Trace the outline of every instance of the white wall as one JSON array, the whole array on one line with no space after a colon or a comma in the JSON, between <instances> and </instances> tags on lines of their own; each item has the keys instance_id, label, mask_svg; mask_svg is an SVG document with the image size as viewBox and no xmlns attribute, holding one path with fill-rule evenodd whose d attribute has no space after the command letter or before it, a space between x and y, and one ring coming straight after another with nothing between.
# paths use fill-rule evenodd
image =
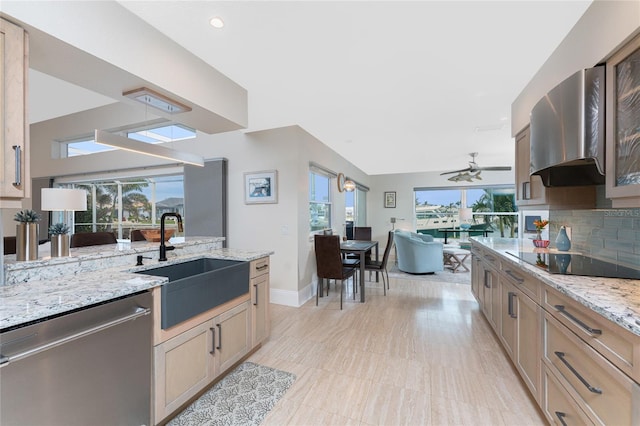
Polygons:
<instances>
[{"instance_id":1,"label":"white wall","mask_svg":"<svg viewBox=\"0 0 640 426\"><path fill-rule=\"evenodd\" d=\"M595 0L573 28L515 100L512 104L511 112L512 136L514 136L529 123L529 115L534 105L551 89L578 70L592 67L602 62L618 49L635 34L640 30L640 0L611 1Z\"/></svg>"}]
</instances>

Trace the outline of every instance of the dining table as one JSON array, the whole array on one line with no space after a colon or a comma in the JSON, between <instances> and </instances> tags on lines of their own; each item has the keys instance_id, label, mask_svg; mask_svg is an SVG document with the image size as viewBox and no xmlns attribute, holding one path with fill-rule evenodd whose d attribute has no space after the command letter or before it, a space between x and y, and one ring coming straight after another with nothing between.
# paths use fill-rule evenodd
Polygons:
<instances>
[{"instance_id":1,"label":"dining table","mask_svg":"<svg viewBox=\"0 0 640 426\"><path fill-rule=\"evenodd\" d=\"M360 300L363 304L365 301L365 282L364 278L365 270L365 259L366 253L373 250L375 254L375 260L378 261L378 241L351 240L341 241L340 248L342 254L355 254L359 255L360 263Z\"/></svg>"}]
</instances>

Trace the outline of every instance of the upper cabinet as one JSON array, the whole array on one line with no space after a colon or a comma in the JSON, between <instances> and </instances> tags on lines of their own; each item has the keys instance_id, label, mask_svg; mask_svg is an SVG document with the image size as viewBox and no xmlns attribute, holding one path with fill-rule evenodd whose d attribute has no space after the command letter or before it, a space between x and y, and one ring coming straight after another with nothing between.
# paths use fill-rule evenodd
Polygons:
<instances>
[{"instance_id":1,"label":"upper cabinet","mask_svg":"<svg viewBox=\"0 0 640 426\"><path fill-rule=\"evenodd\" d=\"M21 199L30 196L31 186L29 168L29 139L26 112L28 59L28 42L26 32L21 28L5 20L0 17L0 80L1 84L0 89L0 152L0 163L2 167L0 174L0 208L8 207L21 208Z\"/></svg>"},{"instance_id":2,"label":"upper cabinet","mask_svg":"<svg viewBox=\"0 0 640 426\"><path fill-rule=\"evenodd\" d=\"M611 57L607 64L606 74L607 83L606 168L606 197L612 200L613 207L623 208L640 207L640 36L634 39Z\"/></svg>"},{"instance_id":3,"label":"upper cabinet","mask_svg":"<svg viewBox=\"0 0 640 426\"><path fill-rule=\"evenodd\" d=\"M530 153L530 128L528 126L516 135L515 160L516 192L516 202L520 210L528 209L569 208L593 208L596 204L596 194L594 186L561 187L554 187L548 188L543 185L540 176L535 175L531 176Z\"/></svg>"}]
</instances>

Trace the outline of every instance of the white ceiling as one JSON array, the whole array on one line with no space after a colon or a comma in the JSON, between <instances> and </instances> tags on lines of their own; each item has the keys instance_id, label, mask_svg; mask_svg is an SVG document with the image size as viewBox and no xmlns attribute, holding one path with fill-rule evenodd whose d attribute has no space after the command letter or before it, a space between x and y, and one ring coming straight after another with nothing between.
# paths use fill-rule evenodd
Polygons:
<instances>
[{"instance_id":1,"label":"white ceiling","mask_svg":"<svg viewBox=\"0 0 640 426\"><path fill-rule=\"evenodd\" d=\"M509 121L511 103L589 6L590 1L409 1L287 1L152 1L120 1L122 5L245 88L249 94L249 132L297 124L369 174L439 171L466 167L470 152L480 152L476 162L481 166L514 165L514 150ZM51 117L37 108L38 100L32 99L32 122ZM215 30L208 22L212 16L221 16L226 24L223 30ZM31 88L37 87L40 75L31 81ZM107 99L97 98L96 105L106 103Z\"/></svg>"}]
</instances>

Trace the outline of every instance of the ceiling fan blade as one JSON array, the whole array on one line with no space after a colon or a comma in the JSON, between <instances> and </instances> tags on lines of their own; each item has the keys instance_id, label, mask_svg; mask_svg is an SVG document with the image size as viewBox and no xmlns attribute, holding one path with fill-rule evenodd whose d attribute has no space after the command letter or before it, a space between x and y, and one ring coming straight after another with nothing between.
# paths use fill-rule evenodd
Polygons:
<instances>
[{"instance_id":1,"label":"ceiling fan blade","mask_svg":"<svg viewBox=\"0 0 640 426\"><path fill-rule=\"evenodd\" d=\"M509 166L494 166L492 167L480 167L476 170L493 171L509 171L513 168Z\"/></svg>"},{"instance_id":2,"label":"ceiling fan blade","mask_svg":"<svg viewBox=\"0 0 640 426\"><path fill-rule=\"evenodd\" d=\"M471 168L469 167L467 168L453 171L445 172L444 172L439 175L443 175L457 173L467 172L471 171Z\"/></svg>"}]
</instances>

